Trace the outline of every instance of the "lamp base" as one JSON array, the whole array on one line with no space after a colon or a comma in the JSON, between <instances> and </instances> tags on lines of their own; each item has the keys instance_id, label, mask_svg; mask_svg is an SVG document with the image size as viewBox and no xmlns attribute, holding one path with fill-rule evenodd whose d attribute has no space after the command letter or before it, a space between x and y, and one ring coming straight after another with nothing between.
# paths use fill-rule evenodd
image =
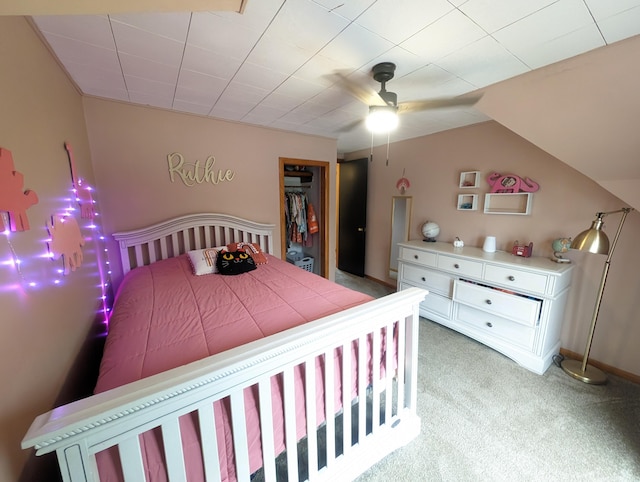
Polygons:
<instances>
[{"instance_id":1,"label":"lamp base","mask_svg":"<svg viewBox=\"0 0 640 482\"><path fill-rule=\"evenodd\" d=\"M582 368L582 361L566 359L561 362L561 366L564 371L571 376L585 383L592 384L605 384L607 380L606 374L597 368L587 364L583 373Z\"/></svg>"}]
</instances>

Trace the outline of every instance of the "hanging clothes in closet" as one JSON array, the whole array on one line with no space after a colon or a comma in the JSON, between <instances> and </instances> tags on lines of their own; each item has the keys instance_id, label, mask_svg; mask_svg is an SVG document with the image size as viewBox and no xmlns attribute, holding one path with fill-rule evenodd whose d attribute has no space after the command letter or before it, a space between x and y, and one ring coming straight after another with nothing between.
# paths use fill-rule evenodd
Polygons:
<instances>
[{"instance_id":1,"label":"hanging clothes in closet","mask_svg":"<svg viewBox=\"0 0 640 482\"><path fill-rule=\"evenodd\" d=\"M313 212L313 208L308 201L306 193L298 191L285 192L285 215L287 230L287 235L288 241L309 247L313 245L312 238L309 228L308 218L309 212L309 206ZM313 231L318 232L314 229Z\"/></svg>"}]
</instances>

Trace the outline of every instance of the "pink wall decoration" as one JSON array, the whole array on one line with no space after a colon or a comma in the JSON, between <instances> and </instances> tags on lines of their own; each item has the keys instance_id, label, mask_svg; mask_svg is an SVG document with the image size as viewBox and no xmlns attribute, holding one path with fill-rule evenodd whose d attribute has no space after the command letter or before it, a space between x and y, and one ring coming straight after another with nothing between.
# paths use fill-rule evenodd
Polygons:
<instances>
[{"instance_id":1,"label":"pink wall decoration","mask_svg":"<svg viewBox=\"0 0 640 482\"><path fill-rule=\"evenodd\" d=\"M76 195L76 200L80 206L81 212L81 218L86 219L94 219L95 214L91 192L91 188L89 186L83 185L83 180L77 177L75 169L75 162L72 147L68 142L65 142L65 148L68 154L71 170L72 180L74 191Z\"/></svg>"},{"instance_id":2,"label":"pink wall decoration","mask_svg":"<svg viewBox=\"0 0 640 482\"><path fill-rule=\"evenodd\" d=\"M38 198L35 191L23 189L24 181L23 175L15 170L12 154L9 150L0 147L0 211L4 211L8 212L11 231L24 231L29 229L29 223L26 212L29 207L38 203ZM6 227L0 216L0 231L4 231Z\"/></svg>"},{"instance_id":3,"label":"pink wall decoration","mask_svg":"<svg viewBox=\"0 0 640 482\"><path fill-rule=\"evenodd\" d=\"M80 229L76 220L73 216L68 216L54 215L52 218L52 223L46 223L51 237L49 248L53 258L58 259L63 256L64 264L64 274L69 274L70 271L74 271L82 264L83 260L82 246L84 246L85 241L81 234Z\"/></svg>"},{"instance_id":4,"label":"pink wall decoration","mask_svg":"<svg viewBox=\"0 0 640 482\"><path fill-rule=\"evenodd\" d=\"M493 172L487 176L487 181L491 187L489 193L508 193L531 192L536 192L539 188L539 184L529 178L522 178L516 175L510 174L503 175L497 172Z\"/></svg>"}]
</instances>

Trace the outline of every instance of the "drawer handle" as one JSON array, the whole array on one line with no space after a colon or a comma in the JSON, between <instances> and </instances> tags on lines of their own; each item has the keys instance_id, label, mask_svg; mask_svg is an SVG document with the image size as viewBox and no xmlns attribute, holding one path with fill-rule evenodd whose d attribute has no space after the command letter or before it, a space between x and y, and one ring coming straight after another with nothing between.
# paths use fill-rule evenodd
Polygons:
<instances>
[{"instance_id":1,"label":"drawer handle","mask_svg":"<svg viewBox=\"0 0 640 482\"><path fill-rule=\"evenodd\" d=\"M457 262L455 265L454 263L454 268L459 269L460 267L460 266Z\"/></svg>"},{"instance_id":2,"label":"drawer handle","mask_svg":"<svg viewBox=\"0 0 640 482\"><path fill-rule=\"evenodd\" d=\"M490 328L493 326L491 322L486 322L486 326Z\"/></svg>"},{"instance_id":3,"label":"drawer handle","mask_svg":"<svg viewBox=\"0 0 640 482\"><path fill-rule=\"evenodd\" d=\"M511 276L508 276L508 280L511 281L515 281L515 277L513 275L509 275Z\"/></svg>"},{"instance_id":4,"label":"drawer handle","mask_svg":"<svg viewBox=\"0 0 640 482\"><path fill-rule=\"evenodd\" d=\"M493 302L489 299L488 299L484 301L487 303L485 304L491 305L492 303Z\"/></svg>"},{"instance_id":5,"label":"drawer handle","mask_svg":"<svg viewBox=\"0 0 640 482\"><path fill-rule=\"evenodd\" d=\"M415 260L416 259L419 259L419 256L418 255L414 255Z\"/></svg>"},{"instance_id":6,"label":"drawer handle","mask_svg":"<svg viewBox=\"0 0 640 482\"><path fill-rule=\"evenodd\" d=\"M426 282L426 278L425 277L421 277L421 280L424 282Z\"/></svg>"}]
</instances>

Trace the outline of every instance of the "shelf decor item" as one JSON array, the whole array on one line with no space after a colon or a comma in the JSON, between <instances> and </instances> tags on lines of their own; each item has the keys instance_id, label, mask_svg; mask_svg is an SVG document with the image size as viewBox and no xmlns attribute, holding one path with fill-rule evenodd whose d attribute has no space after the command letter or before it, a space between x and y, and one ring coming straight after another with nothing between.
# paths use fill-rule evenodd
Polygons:
<instances>
[{"instance_id":1,"label":"shelf decor item","mask_svg":"<svg viewBox=\"0 0 640 482\"><path fill-rule=\"evenodd\" d=\"M553 257L552 255L551 260L560 263L569 263L572 261L570 259L563 257L564 253L568 252L571 246L572 239L569 236L564 238L558 238L552 241L551 245L554 252Z\"/></svg>"},{"instance_id":2,"label":"shelf decor item","mask_svg":"<svg viewBox=\"0 0 640 482\"><path fill-rule=\"evenodd\" d=\"M440 233L440 229L438 224L432 221L427 221L421 226L421 231L424 237L424 242L435 242L437 237Z\"/></svg>"},{"instance_id":3,"label":"shelf decor item","mask_svg":"<svg viewBox=\"0 0 640 482\"><path fill-rule=\"evenodd\" d=\"M589 384L604 384L607 380L605 373L593 366L588 364L588 359L607 277L612 257L614 251L626 217L633 208L623 208L616 211L597 213L590 229L581 232L571 243L571 248L596 254L607 254L590 326L587 342L582 361L566 359L561 362L562 369L572 377ZM607 236L602 229L604 223L603 218L608 215L622 213L622 217L619 224L611 248Z\"/></svg>"}]
</instances>

